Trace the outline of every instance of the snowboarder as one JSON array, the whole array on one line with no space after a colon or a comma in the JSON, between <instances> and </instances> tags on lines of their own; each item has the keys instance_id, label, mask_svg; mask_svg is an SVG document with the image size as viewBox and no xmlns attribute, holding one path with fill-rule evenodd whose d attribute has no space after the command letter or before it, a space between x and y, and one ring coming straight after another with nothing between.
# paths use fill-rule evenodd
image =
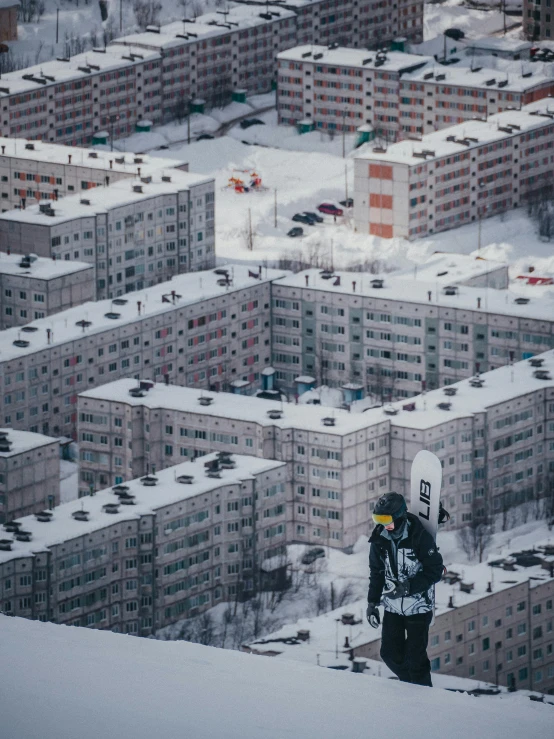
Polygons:
<instances>
[{"instance_id":1,"label":"snowboarder","mask_svg":"<svg viewBox=\"0 0 554 739\"><path fill-rule=\"evenodd\" d=\"M427 654L428 634L434 611L434 584L440 580L443 572L443 561L431 534L427 532L416 516L408 513L404 496L395 492L388 492L377 501L373 514L376 526L370 538L370 580L368 594L367 618L371 626L377 628L380 622L378 607L382 599L384 610L380 655L382 659L401 681L428 686L432 686L429 660Z\"/></svg>"}]
</instances>

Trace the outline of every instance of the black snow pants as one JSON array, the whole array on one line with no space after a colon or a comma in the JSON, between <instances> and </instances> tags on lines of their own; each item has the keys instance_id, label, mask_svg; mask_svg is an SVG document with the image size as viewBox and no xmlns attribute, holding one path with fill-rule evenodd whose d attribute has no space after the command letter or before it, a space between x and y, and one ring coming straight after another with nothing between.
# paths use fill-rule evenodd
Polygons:
<instances>
[{"instance_id":1,"label":"black snow pants","mask_svg":"<svg viewBox=\"0 0 554 739\"><path fill-rule=\"evenodd\" d=\"M432 612L422 613L410 616L403 616L385 610L383 620L380 655L385 664L396 674L400 681L432 687L430 667L430 662L427 655L428 635L432 617Z\"/></svg>"}]
</instances>

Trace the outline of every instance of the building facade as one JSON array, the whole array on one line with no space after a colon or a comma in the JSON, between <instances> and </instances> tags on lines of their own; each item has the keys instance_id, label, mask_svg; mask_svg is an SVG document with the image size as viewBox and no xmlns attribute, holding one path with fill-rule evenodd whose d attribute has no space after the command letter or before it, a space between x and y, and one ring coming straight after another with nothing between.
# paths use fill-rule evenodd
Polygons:
<instances>
[{"instance_id":1,"label":"building facade","mask_svg":"<svg viewBox=\"0 0 554 739\"><path fill-rule=\"evenodd\" d=\"M253 388L260 382L260 372L271 363L268 333L270 318L270 280L284 273L268 270L266 275L255 275L246 267L234 266L226 278L213 272L193 273L176 277L169 283L153 286L128 298L89 303L34 322L25 331L12 328L2 333L4 351L0 368L1 384L12 392L0 394L1 416L6 426L68 436L76 435L77 411L77 394L85 389L119 377L162 378L166 375L175 383L208 389L226 389L237 379Z\"/></svg>"},{"instance_id":2,"label":"building facade","mask_svg":"<svg viewBox=\"0 0 554 739\"><path fill-rule=\"evenodd\" d=\"M554 38L554 23L552 17L551 6L546 3L542 5L539 0L523 0L523 30L526 38L530 41L549 40Z\"/></svg>"},{"instance_id":3,"label":"building facade","mask_svg":"<svg viewBox=\"0 0 554 739\"><path fill-rule=\"evenodd\" d=\"M136 123L148 116L155 124L161 117L160 55L142 50L135 54L131 50L108 46L71 57L50 61L21 70L4 74L0 82L0 136L39 139L78 146L91 145L94 134L105 131L111 139L127 136L134 132Z\"/></svg>"},{"instance_id":4,"label":"building facade","mask_svg":"<svg viewBox=\"0 0 554 739\"><path fill-rule=\"evenodd\" d=\"M535 358L504 367L417 397L407 404L395 404L387 409L391 422L391 488L409 496L411 462L421 448L429 449L439 457L443 468L442 499L451 516L450 526L456 528L491 521L493 516L507 529L511 524L511 508L524 505L528 515L550 519L554 516L554 365L551 351Z\"/></svg>"},{"instance_id":5,"label":"building facade","mask_svg":"<svg viewBox=\"0 0 554 739\"><path fill-rule=\"evenodd\" d=\"M139 155L93 149L85 150L81 148L23 139L0 137L0 212L16 208L22 208L43 200L57 200L65 196L83 192L95 187L107 186L123 179L135 179L165 170L171 173L172 168L188 172L188 162L158 158L143 154Z\"/></svg>"},{"instance_id":6,"label":"building facade","mask_svg":"<svg viewBox=\"0 0 554 739\"><path fill-rule=\"evenodd\" d=\"M354 217L356 230L385 238L402 237L410 240L453 228L507 211L537 197L551 185L554 141L554 123L546 101L531 104L518 111L508 111L492 116L486 121L471 121L425 136L418 142L404 141L387 147L376 147L359 155L355 161L355 194Z\"/></svg>"},{"instance_id":7,"label":"building facade","mask_svg":"<svg viewBox=\"0 0 554 739\"><path fill-rule=\"evenodd\" d=\"M0 432L0 523L54 508L60 501L60 457L59 440L36 433L3 428Z\"/></svg>"},{"instance_id":8,"label":"building facade","mask_svg":"<svg viewBox=\"0 0 554 739\"><path fill-rule=\"evenodd\" d=\"M313 43L350 45L355 47L380 46L401 35L417 43L423 39L423 2L406 0L395 3L384 0L377 9L371 0L289 0L285 3L246 3L221 12L206 14L117 39L105 49L98 49L67 59L57 60L3 75L0 91L0 136L21 136L82 146L90 145L94 134L104 130L113 138L130 135L137 122L146 118L156 124L165 119L183 118L189 113L192 100L201 99L212 105L221 105L231 98L234 91L257 93L269 91L276 80L276 53L299 44Z\"/></svg>"},{"instance_id":9,"label":"building facade","mask_svg":"<svg viewBox=\"0 0 554 739\"><path fill-rule=\"evenodd\" d=\"M554 640L553 622L554 580L545 573L534 580L529 579L497 590L491 582L489 594L483 593L466 603L460 603L457 595L461 588L459 579L453 587L451 605L437 610L434 623L430 628L428 653L433 671L510 687L554 693ZM352 651L353 656L380 660L380 638L369 643L356 645ZM506 579L513 573L505 572ZM498 577L496 572L490 576Z\"/></svg>"},{"instance_id":10,"label":"building facade","mask_svg":"<svg viewBox=\"0 0 554 739\"><path fill-rule=\"evenodd\" d=\"M478 118L485 118L508 109L516 109L554 93L554 83L551 78L524 70L519 75L502 73L493 69L446 67L436 64L433 58L398 52L369 52L360 49L305 45L281 52L278 56L278 106L279 122L291 125L310 121L315 129L339 135L344 132L354 133L361 125L372 124L374 134L380 141L393 142L406 138L419 138L436 130Z\"/></svg>"},{"instance_id":11,"label":"building facade","mask_svg":"<svg viewBox=\"0 0 554 739\"><path fill-rule=\"evenodd\" d=\"M180 273L215 267L215 184L214 179L170 169L167 174L157 173L130 180L122 180L106 187L96 187L83 194L70 196L56 201L42 201L38 204L0 214L0 249L69 261L79 260L91 263L95 271L97 299L114 298L170 279Z\"/></svg>"},{"instance_id":12,"label":"building facade","mask_svg":"<svg viewBox=\"0 0 554 739\"><path fill-rule=\"evenodd\" d=\"M22 518L19 528L27 533L24 541L18 531L4 532L0 552L0 611L21 617L146 636L180 619L192 617L221 602L240 600L257 593L264 585L261 569L265 560L282 557L286 561L284 505L287 483L285 464L263 460L212 455L193 464L183 464L112 490L106 490L86 500L86 504L67 503L57 507L50 516Z\"/></svg>"},{"instance_id":13,"label":"building facade","mask_svg":"<svg viewBox=\"0 0 554 739\"><path fill-rule=\"evenodd\" d=\"M71 262L38 258L34 256L30 258L2 253L0 257L0 330L24 325L30 322L96 299L96 284L94 267L83 262Z\"/></svg>"},{"instance_id":14,"label":"building facade","mask_svg":"<svg viewBox=\"0 0 554 739\"><path fill-rule=\"evenodd\" d=\"M549 300L523 298L515 291L441 283L438 277L431 282L385 276L380 279L358 273L327 272L313 269L274 281L272 288L272 361L278 383L289 393L295 393L295 377L310 374L318 384L340 386L346 383L361 383L377 401L411 397L425 389L430 390L515 361L528 358L553 346L554 321L542 318L551 312Z\"/></svg>"},{"instance_id":15,"label":"building facade","mask_svg":"<svg viewBox=\"0 0 554 739\"><path fill-rule=\"evenodd\" d=\"M389 486L389 421L379 410L363 414L350 414L343 410L334 410L331 417L328 408L307 405L279 404L274 401L224 393L198 396L198 391L162 385L144 386L143 397L136 397L136 382L123 380L80 395L78 399L78 435L80 446L80 491L86 494L90 485L96 487L112 482L121 482L153 468L158 469L214 451L235 452L286 462L291 486L287 504L287 541L322 544L349 550L368 530L373 503Z\"/></svg>"}]
</instances>

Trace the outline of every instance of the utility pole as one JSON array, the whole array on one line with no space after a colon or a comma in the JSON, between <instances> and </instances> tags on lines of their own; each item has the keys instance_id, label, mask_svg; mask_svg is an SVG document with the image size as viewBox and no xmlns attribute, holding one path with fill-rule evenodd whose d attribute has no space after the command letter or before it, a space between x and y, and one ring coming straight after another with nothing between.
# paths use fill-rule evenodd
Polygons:
<instances>
[{"instance_id":1,"label":"utility pole","mask_svg":"<svg viewBox=\"0 0 554 739\"><path fill-rule=\"evenodd\" d=\"M346 110L343 110L342 115L342 157L345 158L345 122Z\"/></svg>"},{"instance_id":2,"label":"utility pole","mask_svg":"<svg viewBox=\"0 0 554 739\"><path fill-rule=\"evenodd\" d=\"M274 227L277 228L277 190L275 187L274 196Z\"/></svg>"},{"instance_id":3,"label":"utility pole","mask_svg":"<svg viewBox=\"0 0 554 739\"><path fill-rule=\"evenodd\" d=\"M122 31L122 27L123 11L123 0L120 0L120 32Z\"/></svg>"},{"instance_id":4,"label":"utility pole","mask_svg":"<svg viewBox=\"0 0 554 739\"><path fill-rule=\"evenodd\" d=\"M248 211L249 226L248 239L248 248L251 252L253 249L253 240L252 227L251 212L251 208L249 208Z\"/></svg>"},{"instance_id":5,"label":"utility pole","mask_svg":"<svg viewBox=\"0 0 554 739\"><path fill-rule=\"evenodd\" d=\"M347 164L345 161L345 197L347 201L348 199L348 177L347 168Z\"/></svg>"},{"instance_id":6,"label":"utility pole","mask_svg":"<svg viewBox=\"0 0 554 739\"><path fill-rule=\"evenodd\" d=\"M59 38L59 6L56 10L56 44L58 44Z\"/></svg>"}]
</instances>

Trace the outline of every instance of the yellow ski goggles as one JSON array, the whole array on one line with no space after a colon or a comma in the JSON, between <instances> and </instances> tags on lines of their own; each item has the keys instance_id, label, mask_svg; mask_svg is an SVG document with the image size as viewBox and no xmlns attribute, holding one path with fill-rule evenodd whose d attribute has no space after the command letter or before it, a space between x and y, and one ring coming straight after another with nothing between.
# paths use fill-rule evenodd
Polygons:
<instances>
[{"instance_id":1,"label":"yellow ski goggles","mask_svg":"<svg viewBox=\"0 0 554 739\"><path fill-rule=\"evenodd\" d=\"M377 524L381 524L385 526L393 523L393 519L392 515L388 514L380 515L376 514L372 514L373 521Z\"/></svg>"}]
</instances>

